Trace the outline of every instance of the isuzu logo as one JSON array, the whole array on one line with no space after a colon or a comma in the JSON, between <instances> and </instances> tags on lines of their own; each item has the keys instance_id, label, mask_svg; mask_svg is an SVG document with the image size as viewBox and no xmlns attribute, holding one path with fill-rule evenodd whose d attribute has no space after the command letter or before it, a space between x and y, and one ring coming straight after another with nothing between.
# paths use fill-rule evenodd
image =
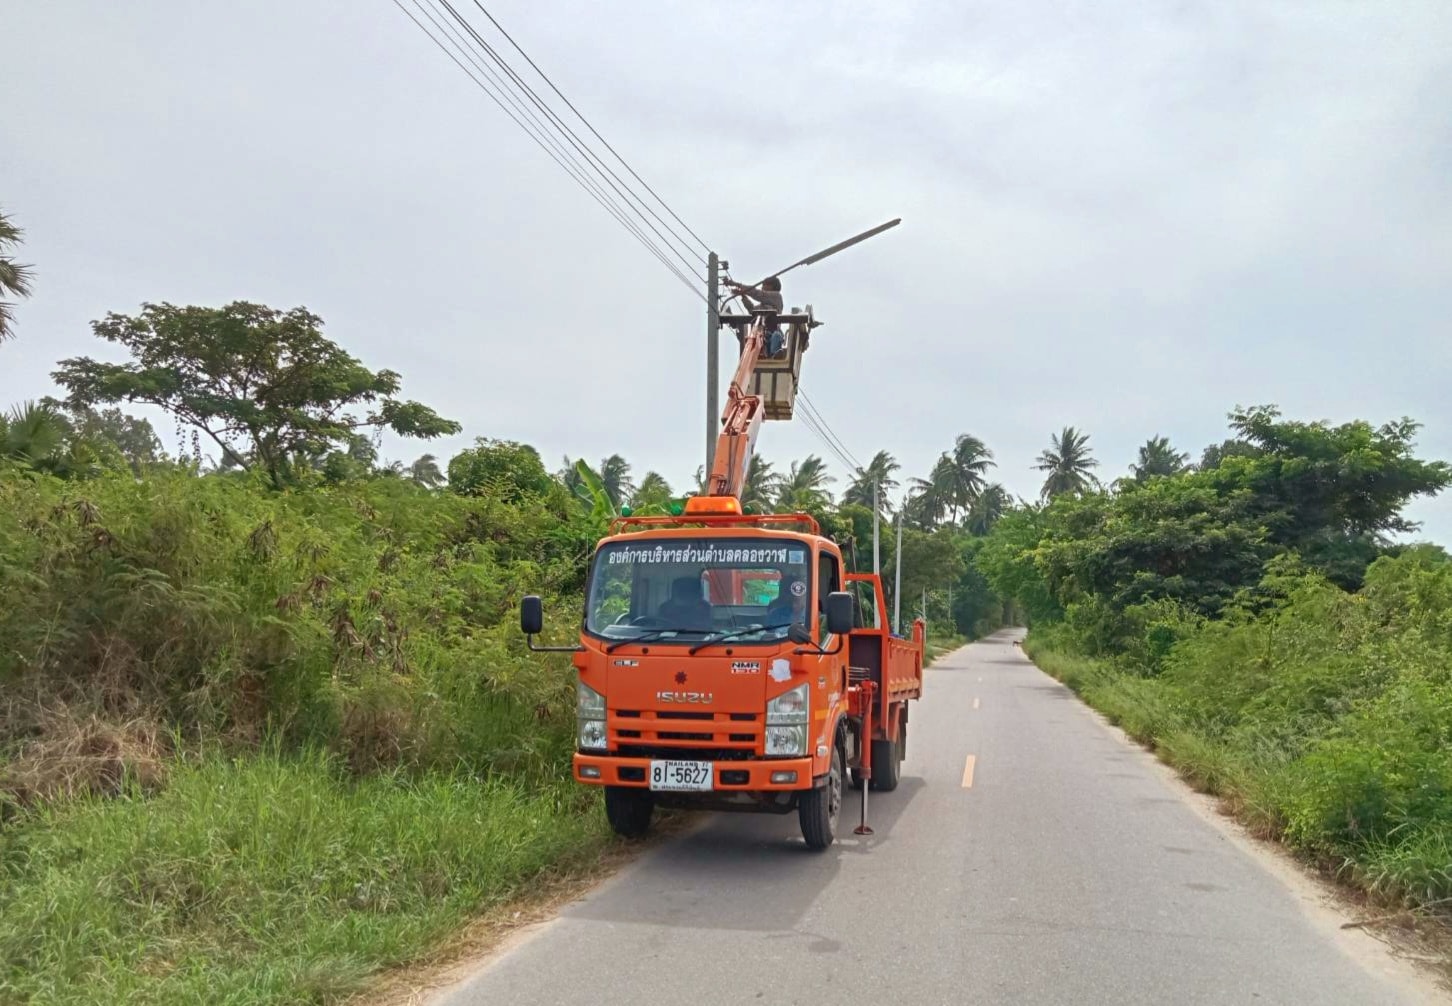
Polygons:
<instances>
[{"instance_id":1,"label":"isuzu logo","mask_svg":"<svg viewBox=\"0 0 1452 1006\"><path fill-rule=\"evenodd\" d=\"M713 702L713 694L705 692L685 691L658 691L655 696L661 704L709 704Z\"/></svg>"}]
</instances>

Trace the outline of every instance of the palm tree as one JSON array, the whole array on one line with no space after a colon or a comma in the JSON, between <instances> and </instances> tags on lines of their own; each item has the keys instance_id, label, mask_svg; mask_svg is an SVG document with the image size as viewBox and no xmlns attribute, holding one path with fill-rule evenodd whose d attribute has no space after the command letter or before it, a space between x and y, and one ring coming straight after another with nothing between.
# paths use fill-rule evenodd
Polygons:
<instances>
[{"instance_id":1,"label":"palm tree","mask_svg":"<svg viewBox=\"0 0 1452 1006\"><path fill-rule=\"evenodd\" d=\"M602 461L597 471L606 493L612 503L618 508L622 501L629 498L635 491L635 485L630 479L630 466L620 454L613 454Z\"/></svg>"},{"instance_id":2,"label":"palm tree","mask_svg":"<svg viewBox=\"0 0 1452 1006\"><path fill-rule=\"evenodd\" d=\"M872 508L874 498L874 486L878 487L877 498L883 512L887 512L889 495L901 485L892 475L902 467L890 453L884 450L877 452L867 466L858 469L856 475L843 494L842 503Z\"/></svg>"},{"instance_id":3,"label":"palm tree","mask_svg":"<svg viewBox=\"0 0 1452 1006\"><path fill-rule=\"evenodd\" d=\"M1186 470L1189 454L1176 451L1165 437L1156 436L1149 439L1138 451L1138 463L1131 465L1131 471L1135 480L1142 482L1153 476L1168 476L1177 474Z\"/></svg>"},{"instance_id":4,"label":"palm tree","mask_svg":"<svg viewBox=\"0 0 1452 1006\"><path fill-rule=\"evenodd\" d=\"M965 522L968 531L975 536L986 536L1011 505L1010 497L1004 486L997 482L984 487L974 500L968 511Z\"/></svg>"},{"instance_id":5,"label":"palm tree","mask_svg":"<svg viewBox=\"0 0 1452 1006\"><path fill-rule=\"evenodd\" d=\"M777 491L777 508L784 511L803 511L823 509L831 504L832 498L830 493L825 487L834 480L826 471L824 459L816 455L809 455L799 463L792 464L786 477L781 481Z\"/></svg>"},{"instance_id":6,"label":"palm tree","mask_svg":"<svg viewBox=\"0 0 1452 1006\"><path fill-rule=\"evenodd\" d=\"M10 255L13 246L18 246L24 231L14 225L4 214L0 212L0 297L26 297L30 296L31 267L17 263ZM13 336L13 304L8 300L0 299L0 343Z\"/></svg>"},{"instance_id":7,"label":"palm tree","mask_svg":"<svg viewBox=\"0 0 1452 1006\"><path fill-rule=\"evenodd\" d=\"M911 497L905 505L909 521L924 529L930 529L940 523L955 505L958 475L953 459L946 453L942 453L927 478L914 478L910 480Z\"/></svg>"},{"instance_id":8,"label":"palm tree","mask_svg":"<svg viewBox=\"0 0 1452 1006\"><path fill-rule=\"evenodd\" d=\"M410 478L429 489L436 488L444 483L446 479L437 462L436 456L426 453L413 462L408 473Z\"/></svg>"},{"instance_id":9,"label":"palm tree","mask_svg":"<svg viewBox=\"0 0 1452 1006\"><path fill-rule=\"evenodd\" d=\"M1073 426L1066 426L1061 433L1052 436L1050 447L1040 455L1034 468L1048 473L1041 491L1041 497L1046 500L1065 494L1082 494L1100 485L1091 470L1100 464L1091 454L1088 446L1089 434L1078 431Z\"/></svg>"},{"instance_id":10,"label":"palm tree","mask_svg":"<svg viewBox=\"0 0 1452 1006\"><path fill-rule=\"evenodd\" d=\"M635 512L642 512L648 508L663 510L672 497L672 490L665 478L652 470L644 476L631 498L630 505Z\"/></svg>"},{"instance_id":11,"label":"palm tree","mask_svg":"<svg viewBox=\"0 0 1452 1006\"><path fill-rule=\"evenodd\" d=\"M772 463L765 460L759 454L753 453L749 461L741 502L744 508L758 513L770 511L774 507L780 488L781 476L772 471Z\"/></svg>"},{"instance_id":12,"label":"palm tree","mask_svg":"<svg viewBox=\"0 0 1452 1006\"><path fill-rule=\"evenodd\" d=\"M952 486L952 502L953 518L956 523L959 508L968 511L985 485L987 468L996 467L992 451L988 449L982 440L969 434L962 434L956 438L954 450L951 455L953 469Z\"/></svg>"},{"instance_id":13,"label":"palm tree","mask_svg":"<svg viewBox=\"0 0 1452 1006\"><path fill-rule=\"evenodd\" d=\"M32 467L41 467L55 459L63 448L66 435L66 426L63 420L54 410L33 402L27 402L23 405L15 407L8 415L0 416L0 456L22 462Z\"/></svg>"}]
</instances>

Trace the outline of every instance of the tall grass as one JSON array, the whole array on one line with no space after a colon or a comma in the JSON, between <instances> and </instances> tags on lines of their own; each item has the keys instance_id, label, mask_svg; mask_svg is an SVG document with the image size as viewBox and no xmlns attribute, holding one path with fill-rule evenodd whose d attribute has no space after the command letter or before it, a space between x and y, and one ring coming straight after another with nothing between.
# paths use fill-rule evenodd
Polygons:
<instances>
[{"instance_id":1,"label":"tall grass","mask_svg":"<svg viewBox=\"0 0 1452 1006\"><path fill-rule=\"evenodd\" d=\"M566 783L535 786L438 774L412 780L394 772L352 780L332 757L304 755L190 760L175 769L165 789L153 798L90 799L46 808L0 834L0 1001L90 1004L103 1002L204 1003L330 1002L358 989L378 969L414 958L478 910L508 898L544 870L566 868L602 848L607 838L599 816L582 814L582 794Z\"/></svg>"},{"instance_id":2,"label":"tall grass","mask_svg":"<svg viewBox=\"0 0 1452 1006\"><path fill-rule=\"evenodd\" d=\"M595 801L568 782L574 691L568 661L529 655L513 621L518 595L542 590L562 609L576 605L594 528L554 500L439 494L398 479L275 493L243 475L200 477L178 470L65 482L0 464L0 804L0 1003L335 1002L379 970L422 954L471 914L512 895L541 873L592 855L607 839Z\"/></svg>"}]
</instances>

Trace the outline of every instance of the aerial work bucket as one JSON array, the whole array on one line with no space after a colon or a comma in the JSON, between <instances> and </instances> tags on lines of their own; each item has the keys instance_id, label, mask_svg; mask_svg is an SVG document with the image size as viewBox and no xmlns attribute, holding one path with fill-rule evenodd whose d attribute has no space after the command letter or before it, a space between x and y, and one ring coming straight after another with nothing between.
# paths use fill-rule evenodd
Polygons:
<instances>
[{"instance_id":1,"label":"aerial work bucket","mask_svg":"<svg viewBox=\"0 0 1452 1006\"><path fill-rule=\"evenodd\" d=\"M796 394L799 386L802 356L809 344L811 329L814 325L809 305L805 311L778 316L777 321L785 337L784 351L776 358L760 357L752 376L751 393L762 398L764 409L764 418L768 420L788 420L793 417Z\"/></svg>"}]
</instances>

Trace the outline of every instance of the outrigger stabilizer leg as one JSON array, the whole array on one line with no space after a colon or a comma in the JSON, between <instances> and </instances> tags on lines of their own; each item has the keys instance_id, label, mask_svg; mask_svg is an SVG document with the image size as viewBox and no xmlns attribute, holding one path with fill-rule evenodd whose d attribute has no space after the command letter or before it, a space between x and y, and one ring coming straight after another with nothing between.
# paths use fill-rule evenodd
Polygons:
<instances>
[{"instance_id":1,"label":"outrigger stabilizer leg","mask_svg":"<svg viewBox=\"0 0 1452 1006\"><path fill-rule=\"evenodd\" d=\"M869 681L863 683L862 687L866 696L863 726L863 736L865 740L859 772L862 780L860 816L859 826L853 830L856 836L870 836L874 834L873 829L867 824L869 795L871 781L872 727L872 715L874 684Z\"/></svg>"}]
</instances>

